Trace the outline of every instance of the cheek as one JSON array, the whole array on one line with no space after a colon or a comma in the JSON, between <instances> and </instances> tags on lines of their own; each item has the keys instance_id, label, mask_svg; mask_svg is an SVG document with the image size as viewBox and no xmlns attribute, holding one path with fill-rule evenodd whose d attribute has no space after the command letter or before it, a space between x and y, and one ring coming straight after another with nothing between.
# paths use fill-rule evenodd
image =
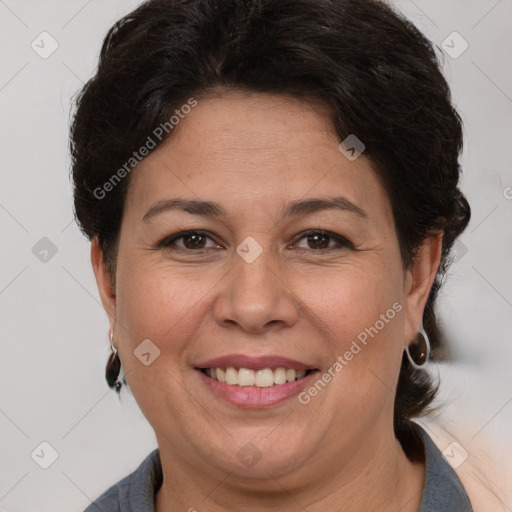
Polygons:
<instances>
[{"instance_id":1,"label":"cheek","mask_svg":"<svg viewBox=\"0 0 512 512\"><path fill-rule=\"evenodd\" d=\"M335 369L337 383L345 389L350 389L355 402L364 399L365 403L374 397L389 393L389 389L394 389L400 365L403 346L403 290L401 284L401 268L399 264L392 266L374 263L348 266L321 280L322 287L317 279L314 293L305 294L305 302L312 311L317 328L323 329L324 338L328 340L332 363L339 363Z\"/></svg>"},{"instance_id":2,"label":"cheek","mask_svg":"<svg viewBox=\"0 0 512 512\"><path fill-rule=\"evenodd\" d=\"M208 280L199 277L197 272L185 277L165 263L155 265L150 262L127 258L118 268L119 286L117 301L117 315L125 330L127 341L132 348L144 339L149 338L159 347L166 347L165 351L170 354L179 352L183 348L186 338L191 335L197 320L196 315L211 285Z\"/></svg>"},{"instance_id":3,"label":"cheek","mask_svg":"<svg viewBox=\"0 0 512 512\"><path fill-rule=\"evenodd\" d=\"M118 339L123 369L132 393L143 412L152 424L159 421L162 411L171 412L165 416L167 422L177 428L178 424L176 418L185 418L190 404L183 398L183 387L179 384L183 357L187 351L190 340L194 339L204 313L200 315L201 305L211 285L204 281L190 275L185 278L174 269L161 262L155 265L147 260L138 259L136 254L120 257L117 272L118 281L117 302ZM150 354L146 365L141 355L146 352ZM156 348L144 341L149 339Z\"/></svg>"},{"instance_id":4,"label":"cheek","mask_svg":"<svg viewBox=\"0 0 512 512\"><path fill-rule=\"evenodd\" d=\"M401 315L396 314L400 306L392 306L396 303L401 304L403 300L403 291L398 276L399 272L379 264L371 264L350 264L333 271L322 276L318 274L303 282L303 303L323 320L323 324L331 327L331 338L333 333L341 334L341 340L353 339L376 323L379 331L390 331L392 326L398 332L397 327L400 322ZM393 321L385 322L386 329L382 327L381 314ZM344 348L344 343L339 347Z\"/></svg>"}]
</instances>

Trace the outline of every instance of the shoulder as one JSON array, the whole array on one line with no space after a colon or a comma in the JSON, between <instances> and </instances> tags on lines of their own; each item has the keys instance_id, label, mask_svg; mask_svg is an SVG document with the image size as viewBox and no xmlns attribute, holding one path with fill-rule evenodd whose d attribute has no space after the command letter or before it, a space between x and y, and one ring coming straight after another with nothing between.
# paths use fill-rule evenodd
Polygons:
<instances>
[{"instance_id":1,"label":"shoulder","mask_svg":"<svg viewBox=\"0 0 512 512\"><path fill-rule=\"evenodd\" d=\"M417 425L415 427L422 439L424 447L425 461L425 483L423 496L419 512L436 512L445 511L472 512L472 507L468 495L456 473L444 457L436 445L424 429Z\"/></svg>"},{"instance_id":2,"label":"shoulder","mask_svg":"<svg viewBox=\"0 0 512 512\"><path fill-rule=\"evenodd\" d=\"M155 495L162 482L162 471L159 450L155 449L142 462L137 469L112 486L86 508L83 512L98 512L98 510L105 512L154 512L154 501Z\"/></svg>"},{"instance_id":3,"label":"shoulder","mask_svg":"<svg viewBox=\"0 0 512 512\"><path fill-rule=\"evenodd\" d=\"M428 433L430 441L434 443L443 453L467 492L474 511L485 512L491 510L495 512L510 511L506 504L512 501L512 491L510 485L510 457L511 449L509 443L505 442L503 437L494 438L483 434L476 437L475 433L481 427L466 421L464 423L451 421L444 414L442 418L431 416L418 421Z\"/></svg>"}]
</instances>

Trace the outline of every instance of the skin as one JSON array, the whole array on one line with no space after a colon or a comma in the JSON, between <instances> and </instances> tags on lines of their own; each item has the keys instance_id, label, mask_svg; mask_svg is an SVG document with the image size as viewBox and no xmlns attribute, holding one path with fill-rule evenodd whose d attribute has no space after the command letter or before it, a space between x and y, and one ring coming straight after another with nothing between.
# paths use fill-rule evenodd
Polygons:
<instances>
[{"instance_id":1,"label":"skin","mask_svg":"<svg viewBox=\"0 0 512 512\"><path fill-rule=\"evenodd\" d=\"M131 391L154 430L161 456L164 480L156 499L156 511L173 510L223 511L232 510L345 510L418 511L424 482L424 465L408 461L393 433L393 403L404 344L410 343L421 326L423 310L440 261L442 233L428 235L412 268L405 270L401 261L390 202L369 160L363 155L351 162L337 149L340 142L321 107L282 96L227 92L198 99L198 105L182 120L169 139L145 158L132 174L123 216L115 275L109 274L96 239L92 242L92 262L102 301L114 331L114 338ZM227 354L278 355L302 361L324 373L364 330L373 325L397 301L403 309L305 406L294 397L268 409L244 409L225 402L206 387L194 368L199 362ZM228 212L225 218L208 218L176 210L164 211L144 221L143 216L158 201L176 197L217 202ZM283 219L281 210L289 201L342 195L363 210L367 217L335 208ZM169 247L158 247L160 240L187 229L209 232L201 252L182 238ZM335 238L320 238L331 249L322 251L301 232L318 228L346 238L354 248L338 244ZM260 244L264 252L250 265L237 254L236 247L249 235ZM147 367L132 354L143 339L149 339L160 349L160 356ZM252 467L246 467L236 454L249 441L262 456Z\"/></svg>"}]
</instances>

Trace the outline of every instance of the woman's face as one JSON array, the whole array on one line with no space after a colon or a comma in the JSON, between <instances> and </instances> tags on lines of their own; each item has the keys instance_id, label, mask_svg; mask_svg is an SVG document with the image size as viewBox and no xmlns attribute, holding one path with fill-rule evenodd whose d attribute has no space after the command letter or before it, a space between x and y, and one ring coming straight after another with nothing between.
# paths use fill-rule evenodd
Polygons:
<instances>
[{"instance_id":1,"label":"woman's face","mask_svg":"<svg viewBox=\"0 0 512 512\"><path fill-rule=\"evenodd\" d=\"M393 403L404 343L409 343L420 326L422 312L438 262L439 242L426 242L424 252L409 272L403 268L389 200L365 154L351 161L340 150L326 111L319 107L278 96L228 93L221 96L203 99L180 121L171 138L151 153L134 170L126 200L119 243L115 290L111 289L97 243L93 244L92 257L102 298L115 331L115 340L130 389L155 432L163 458L198 474L257 478L280 477L283 486L289 476L305 483L356 460L369 460L382 444L393 440ZM197 232L174 240L173 236L183 231Z\"/></svg>"}]
</instances>

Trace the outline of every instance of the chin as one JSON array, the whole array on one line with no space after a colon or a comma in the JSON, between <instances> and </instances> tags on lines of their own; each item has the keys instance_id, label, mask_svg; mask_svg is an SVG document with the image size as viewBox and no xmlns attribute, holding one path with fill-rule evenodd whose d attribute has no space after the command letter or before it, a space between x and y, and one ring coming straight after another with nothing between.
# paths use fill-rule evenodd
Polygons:
<instances>
[{"instance_id":1,"label":"chin","mask_svg":"<svg viewBox=\"0 0 512 512\"><path fill-rule=\"evenodd\" d=\"M213 447L209 444L207 462L225 474L230 474L230 480L235 479L244 487L251 488L255 486L264 489L268 487L275 489L275 478L283 478L295 471L312 458L307 455L314 450L306 444L304 436L293 437L288 436L286 440L280 439L268 439L272 429L266 428L263 432L259 429L255 431L253 436L246 432L241 436L225 437ZM207 456L202 456L203 461Z\"/></svg>"}]
</instances>

